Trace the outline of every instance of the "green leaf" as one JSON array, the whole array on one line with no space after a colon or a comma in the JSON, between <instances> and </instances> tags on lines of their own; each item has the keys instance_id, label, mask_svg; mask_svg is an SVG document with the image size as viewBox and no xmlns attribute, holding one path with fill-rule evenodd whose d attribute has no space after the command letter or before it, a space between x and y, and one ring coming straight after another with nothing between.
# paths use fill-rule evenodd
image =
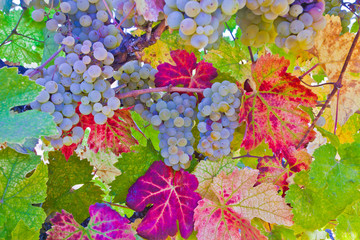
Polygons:
<instances>
[{"instance_id":1,"label":"green leaf","mask_svg":"<svg viewBox=\"0 0 360 240\"><path fill-rule=\"evenodd\" d=\"M132 136L134 136L138 141L140 145L146 146L149 138L156 150L160 151L159 144L160 140L158 138L159 131L155 130L151 124L146 121L137 113L131 110L131 114L132 118L140 130L143 134L142 134L137 130L133 128L131 128Z\"/></svg>"},{"instance_id":2,"label":"green leaf","mask_svg":"<svg viewBox=\"0 0 360 240\"><path fill-rule=\"evenodd\" d=\"M316 129L320 132L322 136L327 138L330 142L331 144L337 148L340 144L339 138L335 135L332 133L320 127L316 127Z\"/></svg>"},{"instance_id":3,"label":"green leaf","mask_svg":"<svg viewBox=\"0 0 360 240\"><path fill-rule=\"evenodd\" d=\"M42 208L31 205L44 202L46 195L46 185L48 174L46 166L41 161L40 156L36 156L35 154L29 154L23 155L9 148L0 151L0 233L0 238L11 239L10 236L20 220L23 220L27 227L31 229L34 228L38 231L41 227L46 216ZM30 177L28 173L29 173L36 169Z\"/></svg>"},{"instance_id":4,"label":"green leaf","mask_svg":"<svg viewBox=\"0 0 360 240\"><path fill-rule=\"evenodd\" d=\"M93 177L91 173L92 173L93 168L86 159L81 161L76 155L71 156L67 162L64 156L60 151L49 152L49 160L50 164L48 165L49 175L47 197L43 207L48 214L49 214L55 211L59 212L63 209L72 213L75 219L79 222L84 221L89 215L88 209L90 205L103 201L101 196L103 193L100 188L91 181ZM83 184L79 189L73 189L74 185Z\"/></svg>"},{"instance_id":5,"label":"green leaf","mask_svg":"<svg viewBox=\"0 0 360 240\"><path fill-rule=\"evenodd\" d=\"M225 28L226 30L228 25L229 28L231 32L232 30L232 33L235 29L237 25L236 22L236 15L234 15L226 22L227 24L227 27L226 25L224 22L225 26Z\"/></svg>"},{"instance_id":6,"label":"green leaf","mask_svg":"<svg viewBox=\"0 0 360 240\"><path fill-rule=\"evenodd\" d=\"M205 61L212 63L215 68L217 68L218 72L223 73L227 73L234 78L239 82L243 83L246 79L251 74L250 63L250 59L248 54L248 50L242 45L237 44L234 42L228 42L223 39L220 40L220 45L218 50L210 50L204 57Z\"/></svg>"},{"instance_id":7,"label":"green leaf","mask_svg":"<svg viewBox=\"0 0 360 240\"><path fill-rule=\"evenodd\" d=\"M115 195L113 202L125 202L128 193L128 189L135 183L138 178L144 175L153 162L163 159L158 152L154 148L151 142L149 140L146 145L148 146L136 145L131 148L134 152L122 153L121 157L118 161L114 166L120 169L122 173L119 177L118 175L115 180L110 184L112 192L112 195Z\"/></svg>"},{"instance_id":8,"label":"green leaf","mask_svg":"<svg viewBox=\"0 0 360 240\"><path fill-rule=\"evenodd\" d=\"M297 224L308 230L315 230L321 228L344 211L347 206L360 198L360 194L358 190L360 186L360 143L356 142L351 144L344 144L339 146L338 153L341 159L339 162L336 158L337 152L335 147L329 144L323 146L316 150L313 155L316 160L311 163L308 175L303 173L301 178L295 178L296 184L290 185L290 189L287 191L286 200L293 207L294 221ZM299 185L300 180L304 185Z\"/></svg>"},{"instance_id":9,"label":"green leaf","mask_svg":"<svg viewBox=\"0 0 360 240\"><path fill-rule=\"evenodd\" d=\"M359 239L360 237L360 202L358 202L354 204L354 205L347 208L346 211L337 218L338 224L335 231L336 237L337 240Z\"/></svg>"},{"instance_id":10,"label":"green leaf","mask_svg":"<svg viewBox=\"0 0 360 240\"><path fill-rule=\"evenodd\" d=\"M37 96L43 87L28 79L28 77L17 74L17 68L7 68L5 67L0 69L0 116L0 142L24 143L25 138L38 138L45 135L53 135L57 133L56 126L51 115L35 110L31 110L18 114L19 113L10 112L10 109L15 106L27 104L35 100Z\"/></svg>"},{"instance_id":11,"label":"green leaf","mask_svg":"<svg viewBox=\"0 0 360 240\"><path fill-rule=\"evenodd\" d=\"M25 10L24 15L19 24L16 30L19 34L25 35L26 37L16 34L11 34L13 30L21 16L23 10L14 10L9 13L9 15L6 15L2 12L0 12L0 44L7 39L6 43L0 47L0 57L12 62L18 62L30 64L34 62L35 63L40 63L42 58L42 54L44 45L43 42L38 42L44 40L42 30L45 26L45 22L38 23L34 21L31 17L30 10ZM10 35L9 39L6 38Z\"/></svg>"},{"instance_id":12,"label":"green leaf","mask_svg":"<svg viewBox=\"0 0 360 240\"><path fill-rule=\"evenodd\" d=\"M11 236L11 240L25 240L23 239L30 240L38 240L39 238L39 233L38 229L33 228L29 228L23 221L24 220L20 220L14 230L12 231Z\"/></svg>"}]
</instances>

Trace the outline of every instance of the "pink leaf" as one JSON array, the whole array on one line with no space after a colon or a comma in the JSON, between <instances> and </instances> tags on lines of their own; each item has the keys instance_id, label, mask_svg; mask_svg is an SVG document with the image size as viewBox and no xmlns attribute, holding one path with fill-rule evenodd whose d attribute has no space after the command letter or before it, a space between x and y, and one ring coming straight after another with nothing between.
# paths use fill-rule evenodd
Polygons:
<instances>
[{"instance_id":1,"label":"pink leaf","mask_svg":"<svg viewBox=\"0 0 360 240\"><path fill-rule=\"evenodd\" d=\"M255 65L252 66L252 84L250 84L253 91L245 93L243 97L243 103L240 109L240 122L245 121L247 126L244 139L241 146L249 151L255 148L265 139L269 146L277 156L285 152L290 147L297 146L307 130L310 119L309 115L300 108L300 104L307 107L314 107L316 104L317 96L309 89L303 86L298 78L286 72L290 62L284 58L268 54L259 58ZM313 130L302 144L305 145L315 138L315 133Z\"/></svg>"},{"instance_id":2,"label":"pink leaf","mask_svg":"<svg viewBox=\"0 0 360 240\"><path fill-rule=\"evenodd\" d=\"M64 155L66 160L68 160L72 155L75 150L80 143L76 144L74 143L69 146L62 145L64 146L60 149L61 151Z\"/></svg>"},{"instance_id":3,"label":"pink leaf","mask_svg":"<svg viewBox=\"0 0 360 240\"><path fill-rule=\"evenodd\" d=\"M141 211L149 204L154 204L138 227L137 231L139 235L147 239L153 239L160 240L165 239L169 236L173 236L178 232L177 225L177 220L179 223L180 233L183 238L188 238L191 234L193 230L193 214L198 202L201 198L199 194L195 192L198 186L198 182L195 176L183 170L178 171L174 173L171 167L166 166L161 160L153 163L144 176L140 177L136 182L129 190L127 197L127 205L136 211Z\"/></svg>"},{"instance_id":4,"label":"pink leaf","mask_svg":"<svg viewBox=\"0 0 360 240\"><path fill-rule=\"evenodd\" d=\"M236 169L228 176L224 171L214 178L211 184L211 188L217 197L218 201L214 202L205 198L199 202L199 206L195 210L195 230L199 232L197 235L198 239L214 240L225 239L240 239L244 240L251 239L267 239L258 232L250 223L252 219L256 217L270 223L282 224L289 226L293 224L292 219L291 208L287 205L282 197L277 194L277 188L274 184L265 183L254 187L258 174L258 170L246 169L240 170Z\"/></svg>"},{"instance_id":5,"label":"pink leaf","mask_svg":"<svg viewBox=\"0 0 360 240\"><path fill-rule=\"evenodd\" d=\"M48 239L51 240L67 239L78 240L89 240L88 235L91 239L102 240L111 240L124 239L135 240L135 237L128 219L122 216L117 212L105 204L96 203L95 205L91 205L89 209L90 215L90 220L86 229L75 221L72 215L64 210L62 210L62 213L57 213L50 221L54 224L48 234Z\"/></svg>"},{"instance_id":6,"label":"pink leaf","mask_svg":"<svg viewBox=\"0 0 360 240\"><path fill-rule=\"evenodd\" d=\"M158 68L159 72L155 76L155 84L157 87L168 86L171 84L173 86L182 85L183 87L194 88L208 88L212 85L210 81L216 78L218 74L216 70L211 63L203 61L196 63L197 60L194 53L191 54L184 50L175 50L170 53L175 65L171 65L170 63L164 63L159 65Z\"/></svg>"},{"instance_id":7,"label":"pink leaf","mask_svg":"<svg viewBox=\"0 0 360 240\"><path fill-rule=\"evenodd\" d=\"M154 22L158 21L158 16L160 12L163 12L163 8L165 4L165 1L163 0L135 0L136 6L136 7L138 14L143 16L145 20Z\"/></svg>"}]
</instances>

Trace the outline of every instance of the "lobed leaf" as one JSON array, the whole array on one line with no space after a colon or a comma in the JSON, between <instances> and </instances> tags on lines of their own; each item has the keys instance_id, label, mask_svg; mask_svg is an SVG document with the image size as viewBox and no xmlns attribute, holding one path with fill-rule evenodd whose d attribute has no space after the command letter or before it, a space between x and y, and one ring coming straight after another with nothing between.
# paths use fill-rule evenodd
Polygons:
<instances>
[{"instance_id":1,"label":"lobed leaf","mask_svg":"<svg viewBox=\"0 0 360 240\"><path fill-rule=\"evenodd\" d=\"M293 207L294 219L295 223L308 230L315 230L322 227L343 212L346 207L355 201L360 199L360 194L358 190L360 186L360 181L358 177L360 173L360 142L355 142L351 144L340 145L338 149L338 153L341 159L339 162L337 159L337 151L335 147L329 144L322 146L314 152L315 161L310 164L310 171L306 172L301 172L301 178L295 178L295 184L291 185L289 190L287 191L286 200Z\"/></svg>"},{"instance_id":2,"label":"lobed leaf","mask_svg":"<svg viewBox=\"0 0 360 240\"><path fill-rule=\"evenodd\" d=\"M101 195L103 193L98 186L97 186L91 181L93 177L92 172L93 168L88 161L82 160L81 162L78 157L74 155L67 161L63 155L59 151L49 152L49 162L48 166L49 172L49 180L47 184L48 187L46 200L43 207L48 214L56 211L60 211L63 209L67 211L72 212L76 220L82 222L88 217L88 209L90 205L102 200ZM83 184L79 189L73 189L74 185Z\"/></svg>"},{"instance_id":3,"label":"lobed leaf","mask_svg":"<svg viewBox=\"0 0 360 240\"><path fill-rule=\"evenodd\" d=\"M62 213L58 213L50 220L53 224L52 229L48 231L48 239L51 240L65 239L82 240L113 240L124 239L135 240L134 234L131 228L130 221L126 218L121 216L121 215L106 204L97 203L89 207L90 220L86 229L76 222L72 215L64 210L62 210Z\"/></svg>"},{"instance_id":4,"label":"lobed leaf","mask_svg":"<svg viewBox=\"0 0 360 240\"><path fill-rule=\"evenodd\" d=\"M36 156L35 154L21 154L10 148L5 149L0 151L0 238L11 239L11 235L13 231L20 231L20 229L25 224L29 230L34 228L38 231L46 217L45 212L39 207L32 206L36 204L44 202L46 195L46 183L48 179L48 172L46 166L41 161L40 156ZM19 226L21 220L23 222L22 226ZM30 175L30 174L35 168L37 169Z\"/></svg>"},{"instance_id":5,"label":"lobed leaf","mask_svg":"<svg viewBox=\"0 0 360 240\"><path fill-rule=\"evenodd\" d=\"M199 202L199 206L195 210L195 230L199 232L197 235L198 239L266 239L257 229L251 226L250 221L256 217L270 223L274 223L289 226L293 225L291 210L285 203L281 196L277 195L277 188L272 184L266 183L253 187L256 182L258 170L246 169L239 170L235 169L229 176L225 172L221 172L214 180L210 187L218 198L217 204L208 199L204 199Z\"/></svg>"},{"instance_id":6,"label":"lobed leaf","mask_svg":"<svg viewBox=\"0 0 360 240\"><path fill-rule=\"evenodd\" d=\"M289 65L289 61L279 57L268 54L260 57L256 63L252 68L252 78L253 91L245 93L243 97L243 103L240 109L240 122L246 121L247 126L244 139L241 146L249 151L255 148L265 139L269 146L276 155L283 153L288 155L288 149L297 145L306 132L310 118L299 106L301 105L313 108L316 104L317 96L310 90L300 84L300 80L290 74L286 73L287 68ZM305 140L303 146L315 138L315 132L312 131Z\"/></svg>"},{"instance_id":7,"label":"lobed leaf","mask_svg":"<svg viewBox=\"0 0 360 240\"><path fill-rule=\"evenodd\" d=\"M40 136L57 134L56 125L53 120L53 117L47 113L33 110L29 110L22 113L15 113L10 111L11 108L16 106L29 104L30 102L34 101L43 88L43 87L30 80L27 76L19 75L17 68L7 68L5 67L0 69L0 85L2 86L0 89L0 142L20 143L24 143L26 138L39 138Z\"/></svg>"},{"instance_id":8,"label":"lobed leaf","mask_svg":"<svg viewBox=\"0 0 360 240\"><path fill-rule=\"evenodd\" d=\"M166 166L162 161L157 161L153 163L144 176L140 177L130 189L127 198L127 205L136 211L142 211L148 204L154 204L136 230L140 236L151 240L152 239L160 240L165 239L169 236L174 236L178 231L177 223L178 221L181 237L188 238L191 234L193 230L193 217L194 211L198 201L202 198L195 191L198 186L198 182L195 176L183 170L174 172L171 167Z\"/></svg>"}]
</instances>

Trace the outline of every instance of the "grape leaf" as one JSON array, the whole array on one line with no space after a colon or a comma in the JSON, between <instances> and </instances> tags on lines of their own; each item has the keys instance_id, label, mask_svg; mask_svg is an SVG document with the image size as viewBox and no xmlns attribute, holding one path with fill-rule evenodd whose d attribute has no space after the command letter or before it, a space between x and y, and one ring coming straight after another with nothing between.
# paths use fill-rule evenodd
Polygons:
<instances>
[{"instance_id":1,"label":"grape leaf","mask_svg":"<svg viewBox=\"0 0 360 240\"><path fill-rule=\"evenodd\" d=\"M127 194L129 189L136 181L139 177L143 176L152 164L152 163L161 159L162 158L158 152L154 148L150 140L147 142L147 146L137 145L131 148L132 152L124 153L121 156L118 161L114 166L121 170L121 175L116 177L114 181L110 184L112 192L112 195L116 195L113 200L115 202L125 202Z\"/></svg>"},{"instance_id":2,"label":"grape leaf","mask_svg":"<svg viewBox=\"0 0 360 240\"><path fill-rule=\"evenodd\" d=\"M45 22L38 23L34 21L31 17L30 10L14 10L9 13L9 15L5 15L3 12L0 12L0 43L2 42L9 36L16 25L23 11L25 11L23 18L20 23L16 30L17 33L33 38L31 39L20 35L14 34L5 42L8 43L0 47L0 57L12 62L18 62L30 64L35 62L36 63L40 63L42 58L43 46L44 46L43 42L39 42L44 40L43 34L41 30L45 27ZM32 40L34 39L39 40L39 41Z\"/></svg>"},{"instance_id":3,"label":"grape leaf","mask_svg":"<svg viewBox=\"0 0 360 240\"><path fill-rule=\"evenodd\" d=\"M338 224L335 229L336 239L341 240L354 239L358 239L360 236L360 219L359 208L360 206L359 201L352 206L350 206L337 218Z\"/></svg>"},{"instance_id":4,"label":"grape leaf","mask_svg":"<svg viewBox=\"0 0 360 240\"><path fill-rule=\"evenodd\" d=\"M342 27L340 17L326 15L327 24L325 28L316 35L314 42L313 54L318 58L328 77L330 82L336 82L339 76L350 48L355 37L355 33L346 33L341 35ZM350 73L360 73L360 43L354 46L354 50L342 80L342 87L340 90L340 94L338 108L338 123L341 125L345 124L349 117L355 113L360 107L359 95L360 91L359 78L353 78ZM330 104L333 118L335 119L337 108L337 102L336 98Z\"/></svg>"},{"instance_id":5,"label":"grape leaf","mask_svg":"<svg viewBox=\"0 0 360 240\"><path fill-rule=\"evenodd\" d=\"M250 221L255 217L260 218L267 222L290 226L293 224L292 219L291 208L287 206L281 196L277 195L277 187L272 184L266 183L253 187L256 182L258 170L246 169L239 170L235 169L229 176L225 172L221 172L218 176L214 178L211 188L219 200L217 203L207 199L200 200L198 207L195 210L195 230L198 231L197 238L202 239L267 239L257 229L251 226Z\"/></svg>"},{"instance_id":6,"label":"grape leaf","mask_svg":"<svg viewBox=\"0 0 360 240\"><path fill-rule=\"evenodd\" d=\"M336 158L337 151L335 147L329 144L322 146L313 153L315 159L310 166L310 171L303 173L301 178L295 178L295 184L290 185L290 189L287 191L286 200L293 207L294 221L304 229L313 230L320 228L343 212L345 208L356 200L360 199L360 194L358 190L360 186L360 181L359 177L360 171L360 142L355 142L351 144L340 145L338 149L338 153L341 158L340 162Z\"/></svg>"},{"instance_id":7,"label":"grape leaf","mask_svg":"<svg viewBox=\"0 0 360 240\"><path fill-rule=\"evenodd\" d=\"M26 138L38 138L44 135L53 135L57 133L56 126L51 115L39 111L33 110L26 111L22 113L18 113L10 112L10 109L15 106L27 104L34 101L43 88L42 86L38 85L34 82L30 81L28 77L17 74L17 68L7 68L5 67L0 69L0 85L2 86L0 90L0 142L23 143Z\"/></svg>"},{"instance_id":8,"label":"grape leaf","mask_svg":"<svg viewBox=\"0 0 360 240\"><path fill-rule=\"evenodd\" d=\"M161 161L156 161L151 166L144 176L140 177L136 182L129 190L127 197L127 205L136 211L142 211L149 204L154 204L140 224L137 229L138 234L142 237L152 240L153 239L160 240L165 239L169 236L173 236L178 232L177 223L178 220L181 237L188 238L191 234L193 230L193 213L198 201L202 198L195 191L198 186L198 182L195 176L183 170L174 172L172 168L167 166Z\"/></svg>"},{"instance_id":9,"label":"grape leaf","mask_svg":"<svg viewBox=\"0 0 360 240\"><path fill-rule=\"evenodd\" d=\"M165 6L165 1L163 0L134 0L136 4L136 8L139 15L143 16L145 20L154 22L158 21L158 16L160 12L163 12L164 4Z\"/></svg>"},{"instance_id":10,"label":"grape leaf","mask_svg":"<svg viewBox=\"0 0 360 240\"><path fill-rule=\"evenodd\" d=\"M38 231L46 217L43 209L31 205L44 202L46 195L46 185L48 172L46 166L41 161L40 156L36 156L35 154L21 154L10 148L5 149L0 151L0 234L0 238L11 239L11 234L21 219L29 229L35 228ZM36 168L36 169L29 177L28 174Z\"/></svg>"},{"instance_id":11,"label":"grape leaf","mask_svg":"<svg viewBox=\"0 0 360 240\"><path fill-rule=\"evenodd\" d=\"M106 184L108 184L115 180L115 177L120 175L121 171L113 165L118 162L118 156L117 156L113 153L111 151L107 152L100 151L96 153L89 149L86 149L86 150L83 155L83 157L87 159L91 165L95 167L96 171L96 175L100 177Z\"/></svg>"},{"instance_id":12,"label":"grape leaf","mask_svg":"<svg viewBox=\"0 0 360 240\"><path fill-rule=\"evenodd\" d=\"M230 158L224 158L216 162L208 161L202 161L198 164L193 173L197 178L199 183L199 185L196 191L200 194L202 198L206 198L216 203L217 199L217 198L213 191L212 191L210 187L213 182L215 176L216 177L220 172L224 171L227 175L228 174L232 173L235 168L235 161Z\"/></svg>"},{"instance_id":13,"label":"grape leaf","mask_svg":"<svg viewBox=\"0 0 360 240\"><path fill-rule=\"evenodd\" d=\"M32 228L30 228L26 225L22 219L18 222L18 223L13 231L12 230L11 236L11 240L25 240L23 239L30 240L38 240L39 238L39 233L38 229Z\"/></svg>"},{"instance_id":14,"label":"grape leaf","mask_svg":"<svg viewBox=\"0 0 360 240\"><path fill-rule=\"evenodd\" d=\"M216 69L220 72L227 73L238 81L242 83L251 75L251 69L250 67L251 61L248 54L248 49L241 44L240 46L234 42L229 42L221 38L219 47L217 50L211 49L213 50L208 51L206 55L204 55L204 59L208 62L212 63Z\"/></svg>"},{"instance_id":15,"label":"grape leaf","mask_svg":"<svg viewBox=\"0 0 360 240\"><path fill-rule=\"evenodd\" d=\"M254 92L246 92L243 96L243 103L240 109L240 122L245 121L247 125L245 136L241 146L249 151L257 147L264 139L275 154L286 153L288 148L297 145L306 132L310 118L299 106L315 107L316 103L317 97L312 91L301 85L299 79L286 72L289 61L279 57L268 54L260 57L252 69L253 82L252 83ZM304 145L315 138L315 133L313 130L304 141Z\"/></svg>"},{"instance_id":16,"label":"grape leaf","mask_svg":"<svg viewBox=\"0 0 360 240\"><path fill-rule=\"evenodd\" d=\"M175 65L168 63L164 63L158 66L158 73L155 74L155 85L158 87L173 85L172 86L182 85L183 87L194 88L203 88L203 89L211 87L211 81L217 77L216 67L215 69L212 64L204 61L203 60L196 64L197 59L194 53L191 54L184 50L175 50L170 53L171 57L174 61Z\"/></svg>"},{"instance_id":17,"label":"grape leaf","mask_svg":"<svg viewBox=\"0 0 360 240\"><path fill-rule=\"evenodd\" d=\"M47 184L48 187L46 200L43 207L48 214L55 211L60 211L63 209L73 213L75 220L82 222L88 217L88 209L90 205L102 200L101 195L103 193L97 185L96 187L92 181L91 183L93 167L85 160L80 161L78 157L74 155L70 157L68 162L63 155L59 151L49 152L49 160L50 164L48 164L49 174L49 180ZM79 184L84 184L78 189L74 190L72 187Z\"/></svg>"},{"instance_id":18,"label":"grape leaf","mask_svg":"<svg viewBox=\"0 0 360 240\"><path fill-rule=\"evenodd\" d=\"M101 240L111 240L124 239L135 240L134 233L131 228L130 222L127 218L123 217L117 212L105 204L97 203L89 207L90 220L86 229L77 223L72 215L64 210L62 210L62 213L58 213L50 220L53 224L52 228L48 232L48 240L68 239L77 240L75 239L88 240Z\"/></svg>"},{"instance_id":19,"label":"grape leaf","mask_svg":"<svg viewBox=\"0 0 360 240\"><path fill-rule=\"evenodd\" d=\"M44 28L43 31L44 39L45 37L44 44L44 49L42 59L42 64L46 61L58 50L60 46L59 44L55 42L54 37L54 35L57 33L55 32L50 31L46 28ZM54 65L54 59L53 59L46 65L46 69L49 66ZM61 56L63 52L62 51L59 55Z\"/></svg>"}]
</instances>

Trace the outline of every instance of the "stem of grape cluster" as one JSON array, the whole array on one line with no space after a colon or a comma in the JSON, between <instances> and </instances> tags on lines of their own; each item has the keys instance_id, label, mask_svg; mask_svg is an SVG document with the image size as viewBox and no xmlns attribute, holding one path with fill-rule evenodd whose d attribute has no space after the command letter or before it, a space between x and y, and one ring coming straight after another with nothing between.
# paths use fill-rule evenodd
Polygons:
<instances>
[{"instance_id":1,"label":"stem of grape cluster","mask_svg":"<svg viewBox=\"0 0 360 240\"><path fill-rule=\"evenodd\" d=\"M355 37L350 48L347 56L344 63L338 79L336 83L335 82L334 87L332 91L329 95L326 101L315 118L313 122L306 132L302 139L300 141L296 148L299 149L309 134L314 128L316 123L330 102L332 98L338 91L342 86L342 80L346 70L351 57L355 48L355 47L360 35L360 28L357 32ZM334 123L337 124L337 122ZM336 131L335 129L334 132Z\"/></svg>"},{"instance_id":2,"label":"stem of grape cluster","mask_svg":"<svg viewBox=\"0 0 360 240\"><path fill-rule=\"evenodd\" d=\"M42 69L53 59L65 48L65 45L62 45L52 56L41 65L35 69L28 75L29 77L30 78L36 74Z\"/></svg>"},{"instance_id":3,"label":"stem of grape cluster","mask_svg":"<svg viewBox=\"0 0 360 240\"><path fill-rule=\"evenodd\" d=\"M120 99L126 98L129 97L135 97L146 93L163 92L186 92L201 93L205 90L204 89L198 88L188 88L182 87L164 86L166 87L162 87L147 89L136 90L125 93L118 93L116 96Z\"/></svg>"}]
</instances>

